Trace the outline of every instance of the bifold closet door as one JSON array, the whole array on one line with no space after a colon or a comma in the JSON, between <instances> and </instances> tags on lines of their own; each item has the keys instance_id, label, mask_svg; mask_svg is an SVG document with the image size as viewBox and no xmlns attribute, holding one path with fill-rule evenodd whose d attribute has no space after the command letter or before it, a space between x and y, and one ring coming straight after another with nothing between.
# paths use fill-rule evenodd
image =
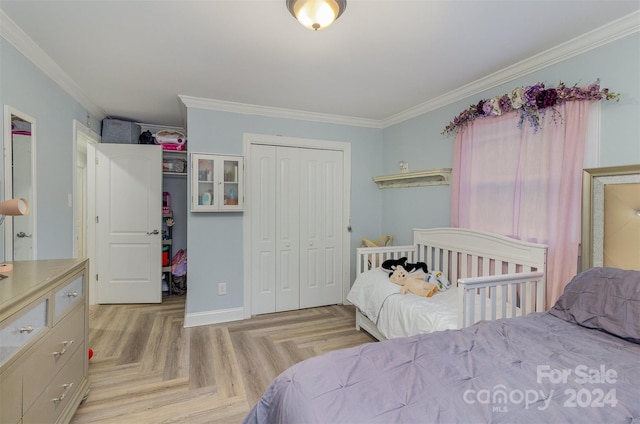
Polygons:
<instances>
[{"instance_id":1,"label":"bifold closet door","mask_svg":"<svg viewBox=\"0 0 640 424\"><path fill-rule=\"evenodd\" d=\"M276 286L275 312L298 309L300 305L299 297L300 293L300 183L299 173L300 169L300 149L285 147L276 147L276 185L275 189L276 201L276 209L275 213L276 221Z\"/></svg>"},{"instance_id":2,"label":"bifold closet door","mask_svg":"<svg viewBox=\"0 0 640 424\"><path fill-rule=\"evenodd\" d=\"M252 270L252 314L277 312L341 302L342 241L340 237L342 222L342 152L278 146L252 145L251 150Z\"/></svg>"},{"instance_id":3,"label":"bifold closet door","mask_svg":"<svg viewBox=\"0 0 640 424\"><path fill-rule=\"evenodd\" d=\"M342 252L343 176L342 151L300 149L303 151L300 161L300 299L300 308L342 303Z\"/></svg>"},{"instance_id":4,"label":"bifold closet door","mask_svg":"<svg viewBox=\"0 0 640 424\"><path fill-rule=\"evenodd\" d=\"M299 159L296 155L298 149L261 145L252 145L251 150L252 165L251 180L251 192L252 214L251 222L252 238L252 314L259 314L299 309Z\"/></svg>"}]
</instances>

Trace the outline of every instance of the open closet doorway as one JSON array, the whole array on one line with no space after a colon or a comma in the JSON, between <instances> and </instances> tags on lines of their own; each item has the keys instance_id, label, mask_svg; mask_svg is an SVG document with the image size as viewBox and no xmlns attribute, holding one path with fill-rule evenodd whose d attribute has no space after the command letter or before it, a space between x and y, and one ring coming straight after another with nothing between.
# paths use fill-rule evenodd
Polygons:
<instances>
[{"instance_id":1,"label":"open closet doorway","mask_svg":"<svg viewBox=\"0 0 640 424\"><path fill-rule=\"evenodd\" d=\"M349 216L350 212L350 143L253 134L244 134L246 198L244 219L244 297L246 316L332 304L343 303L349 286L350 254Z\"/></svg>"}]
</instances>

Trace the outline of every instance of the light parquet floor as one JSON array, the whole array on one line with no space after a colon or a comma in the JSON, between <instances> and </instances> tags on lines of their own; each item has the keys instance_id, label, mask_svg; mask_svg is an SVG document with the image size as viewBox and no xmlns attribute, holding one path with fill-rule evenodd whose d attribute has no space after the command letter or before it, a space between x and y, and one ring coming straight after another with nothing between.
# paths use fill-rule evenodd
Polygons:
<instances>
[{"instance_id":1,"label":"light parquet floor","mask_svg":"<svg viewBox=\"0 0 640 424\"><path fill-rule=\"evenodd\" d=\"M290 366L300 361L329 351L375 341L368 333L355 331L354 307L338 305L263 315L247 320L217 325L183 328L185 297L173 296L156 305L98 305L91 308L89 346L95 353L89 362L90 394L77 411L71 423L240 423L274 377Z\"/></svg>"}]
</instances>

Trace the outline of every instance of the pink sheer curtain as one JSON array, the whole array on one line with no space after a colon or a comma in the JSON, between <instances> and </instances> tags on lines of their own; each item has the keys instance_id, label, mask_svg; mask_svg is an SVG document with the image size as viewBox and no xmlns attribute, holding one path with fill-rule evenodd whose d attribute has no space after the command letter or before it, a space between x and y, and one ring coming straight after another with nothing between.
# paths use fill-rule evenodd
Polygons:
<instances>
[{"instance_id":1,"label":"pink sheer curtain","mask_svg":"<svg viewBox=\"0 0 640 424\"><path fill-rule=\"evenodd\" d=\"M559 115L548 111L541 119L541 128L536 132L524 121L522 130L517 127L518 116L516 111L497 117L478 119L457 134L454 150L451 221L452 226L495 232L514 238L548 245L546 307L551 307L563 291L564 287L577 272L577 262L580 239L581 197L581 185L589 106L589 101L572 101L556 107Z\"/></svg>"}]
</instances>

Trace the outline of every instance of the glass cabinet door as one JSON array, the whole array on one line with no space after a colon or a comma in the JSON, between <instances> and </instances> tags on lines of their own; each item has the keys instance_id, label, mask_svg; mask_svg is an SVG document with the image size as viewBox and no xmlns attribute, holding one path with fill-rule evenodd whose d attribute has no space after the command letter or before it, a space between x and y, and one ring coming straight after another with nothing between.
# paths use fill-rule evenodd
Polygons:
<instances>
[{"instance_id":1,"label":"glass cabinet door","mask_svg":"<svg viewBox=\"0 0 640 424\"><path fill-rule=\"evenodd\" d=\"M235 156L204 154L193 153L191 158L192 174L191 212L200 212L242 211L243 207L243 157Z\"/></svg>"},{"instance_id":2,"label":"glass cabinet door","mask_svg":"<svg viewBox=\"0 0 640 424\"><path fill-rule=\"evenodd\" d=\"M225 159L223 167L224 173L223 177L224 205L227 206L238 206L239 201L238 196L238 185L239 181L238 177L239 161L232 159Z\"/></svg>"},{"instance_id":3,"label":"glass cabinet door","mask_svg":"<svg viewBox=\"0 0 640 424\"><path fill-rule=\"evenodd\" d=\"M197 192L192 194L196 197L198 209L206 210L207 209L211 209L212 206L216 206L217 200L215 194L215 184L214 180L215 164L214 160L198 155L197 160L194 154L194 161L196 166L195 170L197 179Z\"/></svg>"}]
</instances>

